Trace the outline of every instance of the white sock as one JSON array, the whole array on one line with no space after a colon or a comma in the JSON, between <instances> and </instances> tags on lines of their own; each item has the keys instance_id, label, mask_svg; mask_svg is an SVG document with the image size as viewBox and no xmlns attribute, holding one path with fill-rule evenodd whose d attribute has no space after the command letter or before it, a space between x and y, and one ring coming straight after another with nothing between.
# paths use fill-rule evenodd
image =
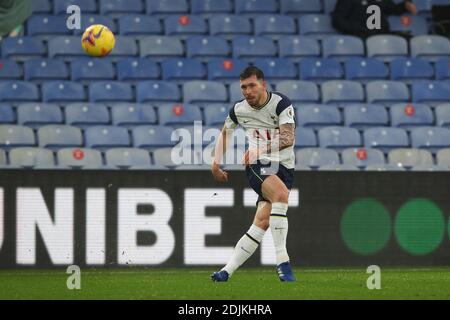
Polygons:
<instances>
[{"instance_id":1,"label":"white sock","mask_svg":"<svg viewBox=\"0 0 450 320\"><path fill-rule=\"evenodd\" d=\"M240 239L236 245L232 256L230 260L227 264L222 270L227 271L230 276L254 253L262 239L266 231L262 229L255 225L252 225L245 235Z\"/></svg>"},{"instance_id":2,"label":"white sock","mask_svg":"<svg viewBox=\"0 0 450 320\"><path fill-rule=\"evenodd\" d=\"M279 202L275 202L277 203L272 203L272 208L269 222L275 248L276 254L277 265L289 261L289 258L286 247L286 241L288 230L288 222L286 214L288 209L288 204Z\"/></svg>"}]
</instances>

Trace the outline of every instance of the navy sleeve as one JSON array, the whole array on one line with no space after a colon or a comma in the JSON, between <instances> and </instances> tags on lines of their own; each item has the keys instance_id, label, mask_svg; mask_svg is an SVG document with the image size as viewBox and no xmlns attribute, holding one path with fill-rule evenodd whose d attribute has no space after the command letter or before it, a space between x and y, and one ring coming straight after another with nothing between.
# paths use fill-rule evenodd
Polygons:
<instances>
[{"instance_id":1,"label":"navy sleeve","mask_svg":"<svg viewBox=\"0 0 450 320\"><path fill-rule=\"evenodd\" d=\"M284 95L277 92L273 92L278 95L282 98L278 103L276 109L276 113L278 116L287 108L292 105L292 104L289 98Z\"/></svg>"},{"instance_id":2,"label":"navy sleeve","mask_svg":"<svg viewBox=\"0 0 450 320\"><path fill-rule=\"evenodd\" d=\"M234 110L235 106L234 104L233 107L230 109L229 116L236 125L240 124L238 122L238 120Z\"/></svg>"}]
</instances>

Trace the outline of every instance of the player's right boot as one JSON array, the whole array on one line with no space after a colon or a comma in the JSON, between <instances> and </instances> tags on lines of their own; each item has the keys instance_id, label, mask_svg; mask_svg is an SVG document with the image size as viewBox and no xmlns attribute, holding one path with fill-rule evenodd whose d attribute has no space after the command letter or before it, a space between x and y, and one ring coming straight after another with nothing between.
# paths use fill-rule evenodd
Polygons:
<instances>
[{"instance_id":1,"label":"player's right boot","mask_svg":"<svg viewBox=\"0 0 450 320\"><path fill-rule=\"evenodd\" d=\"M211 275L211 280L213 280L215 282L224 282L228 281L229 277L228 271L222 270L221 271L215 272Z\"/></svg>"},{"instance_id":2,"label":"player's right boot","mask_svg":"<svg viewBox=\"0 0 450 320\"><path fill-rule=\"evenodd\" d=\"M276 268L280 281L287 282L292 282L296 281L296 279L294 275L289 261L282 263L276 267Z\"/></svg>"}]
</instances>

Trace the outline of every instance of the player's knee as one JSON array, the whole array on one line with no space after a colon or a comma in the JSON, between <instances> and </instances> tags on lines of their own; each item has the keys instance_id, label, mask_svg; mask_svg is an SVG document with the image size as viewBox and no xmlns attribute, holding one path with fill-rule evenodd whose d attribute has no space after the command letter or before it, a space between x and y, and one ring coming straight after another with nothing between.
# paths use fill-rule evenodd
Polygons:
<instances>
[{"instance_id":1,"label":"player's knee","mask_svg":"<svg viewBox=\"0 0 450 320\"><path fill-rule=\"evenodd\" d=\"M288 200L289 194L288 190L281 190L278 192L273 196L272 203L279 202L284 203L288 203Z\"/></svg>"}]
</instances>

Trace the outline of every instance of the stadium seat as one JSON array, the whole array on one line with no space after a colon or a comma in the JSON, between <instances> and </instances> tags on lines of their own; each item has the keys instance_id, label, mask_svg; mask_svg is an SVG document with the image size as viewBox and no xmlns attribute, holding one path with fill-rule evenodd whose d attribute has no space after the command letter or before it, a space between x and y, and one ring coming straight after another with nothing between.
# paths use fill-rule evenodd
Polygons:
<instances>
[{"instance_id":1,"label":"stadium seat","mask_svg":"<svg viewBox=\"0 0 450 320\"><path fill-rule=\"evenodd\" d=\"M128 128L133 128L134 126L141 125L156 124L157 118L155 110L152 105L133 104L127 103L122 104L116 104L111 108L112 124L116 126L124 126Z\"/></svg>"},{"instance_id":2,"label":"stadium seat","mask_svg":"<svg viewBox=\"0 0 450 320\"><path fill-rule=\"evenodd\" d=\"M80 8L83 13L94 13L98 11L97 1L95 0L54 0L53 2L54 14L57 15L65 15L67 12L67 8L71 5L76 5L80 7ZM35 0L31 1L35 3Z\"/></svg>"},{"instance_id":3,"label":"stadium seat","mask_svg":"<svg viewBox=\"0 0 450 320\"><path fill-rule=\"evenodd\" d=\"M288 96L290 100L294 103L315 103L319 102L319 90L316 84L312 82L306 81L288 80L284 80L286 81L281 81L277 83L276 87L276 91L280 92Z\"/></svg>"},{"instance_id":4,"label":"stadium seat","mask_svg":"<svg viewBox=\"0 0 450 320\"><path fill-rule=\"evenodd\" d=\"M404 83L397 81L385 81L380 80L367 83L366 88L366 98L369 103L373 103L390 104L409 101L409 92L408 87Z\"/></svg>"},{"instance_id":5,"label":"stadium seat","mask_svg":"<svg viewBox=\"0 0 450 320\"><path fill-rule=\"evenodd\" d=\"M185 125L174 130L175 137L177 137L179 142L177 146L187 147L194 146L201 146L205 147L209 145L212 147L211 142L216 142L221 130L220 128L214 127L203 126L193 125ZM231 144L229 147L231 148ZM211 164L211 162L208 163Z\"/></svg>"},{"instance_id":6,"label":"stadium seat","mask_svg":"<svg viewBox=\"0 0 450 320\"><path fill-rule=\"evenodd\" d=\"M105 154L106 164L109 165L121 168L129 168L133 166L147 166L151 165L150 154L146 151L141 149L131 148L114 148L106 151Z\"/></svg>"},{"instance_id":7,"label":"stadium seat","mask_svg":"<svg viewBox=\"0 0 450 320\"><path fill-rule=\"evenodd\" d=\"M410 40L411 54L412 57L422 57L432 61L436 61L442 58L448 57L450 53L450 40L442 36L434 35L423 35L414 37Z\"/></svg>"},{"instance_id":8,"label":"stadium seat","mask_svg":"<svg viewBox=\"0 0 450 320\"><path fill-rule=\"evenodd\" d=\"M136 148L152 149L152 148L173 146L176 141L175 137L172 141L172 134L174 131L174 129L168 126L147 125L149 126L139 126L132 129L132 146Z\"/></svg>"},{"instance_id":9,"label":"stadium seat","mask_svg":"<svg viewBox=\"0 0 450 320\"><path fill-rule=\"evenodd\" d=\"M63 121L63 116L60 107L54 104L50 104L28 103L22 103L17 108L17 120L18 124L34 128L37 128L43 125L52 124L61 124Z\"/></svg>"},{"instance_id":10,"label":"stadium seat","mask_svg":"<svg viewBox=\"0 0 450 320\"><path fill-rule=\"evenodd\" d=\"M232 106L227 103L214 103L204 107L203 111L204 115L205 125L212 126L216 126L222 128L226 118L228 115L231 107ZM0 109L1 111L1 106Z\"/></svg>"},{"instance_id":11,"label":"stadium seat","mask_svg":"<svg viewBox=\"0 0 450 320\"><path fill-rule=\"evenodd\" d=\"M86 97L85 91L83 85L79 83L67 81L47 81L42 84L42 97L44 102L51 102L58 103L80 101L85 101Z\"/></svg>"},{"instance_id":12,"label":"stadium seat","mask_svg":"<svg viewBox=\"0 0 450 320\"><path fill-rule=\"evenodd\" d=\"M365 171L377 171L381 172L390 171L405 171L405 168L391 164L381 164L377 165L370 165L366 167Z\"/></svg>"},{"instance_id":13,"label":"stadium seat","mask_svg":"<svg viewBox=\"0 0 450 320\"><path fill-rule=\"evenodd\" d=\"M118 61L116 65L117 69L117 79L120 81L136 81L152 79L158 79L160 75L160 72L158 64L150 59L140 58L126 58Z\"/></svg>"},{"instance_id":14,"label":"stadium seat","mask_svg":"<svg viewBox=\"0 0 450 320\"><path fill-rule=\"evenodd\" d=\"M0 124L0 147L5 150L16 147L35 146L36 142L33 130L31 128L18 125L14 125Z\"/></svg>"},{"instance_id":15,"label":"stadium seat","mask_svg":"<svg viewBox=\"0 0 450 320\"><path fill-rule=\"evenodd\" d=\"M450 148L445 148L438 150L436 154L436 161L438 165L448 168L450 168Z\"/></svg>"},{"instance_id":16,"label":"stadium seat","mask_svg":"<svg viewBox=\"0 0 450 320\"><path fill-rule=\"evenodd\" d=\"M345 127L333 126L322 128L318 131L318 136L319 146L323 148L344 149L344 148L355 147L361 146L361 138L360 134L357 129Z\"/></svg>"},{"instance_id":17,"label":"stadium seat","mask_svg":"<svg viewBox=\"0 0 450 320\"><path fill-rule=\"evenodd\" d=\"M82 48L80 44L80 38L77 36L57 36L48 40L48 58L62 58L67 61L71 60L78 57L86 57L86 54Z\"/></svg>"},{"instance_id":18,"label":"stadium seat","mask_svg":"<svg viewBox=\"0 0 450 320\"><path fill-rule=\"evenodd\" d=\"M101 152L97 150L88 148L62 148L57 151L57 158L58 164L67 166L73 168L98 168L102 167L103 162Z\"/></svg>"},{"instance_id":19,"label":"stadium seat","mask_svg":"<svg viewBox=\"0 0 450 320\"><path fill-rule=\"evenodd\" d=\"M200 16L196 15L170 15L164 19L164 24L165 34L169 36L175 36L186 37L192 35L206 35L208 32L208 27L204 18Z\"/></svg>"},{"instance_id":20,"label":"stadium seat","mask_svg":"<svg viewBox=\"0 0 450 320\"><path fill-rule=\"evenodd\" d=\"M432 79L434 75L434 70L431 64L426 60L419 58L406 58L398 58L392 61L390 65L391 75L391 80L397 80L409 82L419 79Z\"/></svg>"},{"instance_id":21,"label":"stadium seat","mask_svg":"<svg viewBox=\"0 0 450 320\"><path fill-rule=\"evenodd\" d=\"M296 138L294 147L297 149L298 148L308 148L317 147L317 138L315 133L313 129L301 127L297 127L295 133Z\"/></svg>"},{"instance_id":22,"label":"stadium seat","mask_svg":"<svg viewBox=\"0 0 450 320\"><path fill-rule=\"evenodd\" d=\"M450 58L442 58L444 59L439 59L435 64L435 69L436 79L439 80L450 80ZM1 75L1 71L0 69L0 73Z\"/></svg>"},{"instance_id":23,"label":"stadium seat","mask_svg":"<svg viewBox=\"0 0 450 320\"><path fill-rule=\"evenodd\" d=\"M102 80L112 80L115 76L115 72L113 64L108 60L104 59L86 58L80 58L78 59L74 59L71 63L71 77L72 81L79 81L83 83L88 83L93 81Z\"/></svg>"},{"instance_id":24,"label":"stadium seat","mask_svg":"<svg viewBox=\"0 0 450 320\"><path fill-rule=\"evenodd\" d=\"M15 124L16 118L15 113L12 106L9 104L4 103L0 103L0 124Z\"/></svg>"},{"instance_id":25,"label":"stadium seat","mask_svg":"<svg viewBox=\"0 0 450 320\"><path fill-rule=\"evenodd\" d=\"M333 81L327 81L321 84L322 94L322 102L328 104L332 103L336 103L340 105L346 103L353 103L364 102L364 90L362 86L359 82L346 80L337 80Z\"/></svg>"},{"instance_id":26,"label":"stadium seat","mask_svg":"<svg viewBox=\"0 0 450 320\"><path fill-rule=\"evenodd\" d=\"M413 149L400 148L402 149L397 149L391 150L388 154L388 163L398 166L409 168L420 165L433 165L433 159L431 154L429 151L416 149L412 148Z\"/></svg>"},{"instance_id":27,"label":"stadium seat","mask_svg":"<svg viewBox=\"0 0 450 320\"><path fill-rule=\"evenodd\" d=\"M250 22L249 18L237 15L219 14L220 15L215 15L209 18L209 28L211 36L225 36L229 39L234 36L241 35L250 35L252 32L252 26Z\"/></svg>"},{"instance_id":28,"label":"stadium seat","mask_svg":"<svg viewBox=\"0 0 450 320\"><path fill-rule=\"evenodd\" d=\"M127 36L159 35L163 33L162 25L159 19L155 17L137 14L128 14L123 16L119 17L118 22L120 35Z\"/></svg>"},{"instance_id":29,"label":"stadium seat","mask_svg":"<svg viewBox=\"0 0 450 320\"><path fill-rule=\"evenodd\" d=\"M339 79L343 77L343 71L342 67L338 61L334 59L330 58L317 59L315 58L306 58L300 61L300 79L306 80L320 82L333 79Z\"/></svg>"},{"instance_id":30,"label":"stadium seat","mask_svg":"<svg viewBox=\"0 0 450 320\"><path fill-rule=\"evenodd\" d=\"M114 49L110 52L109 57L115 58L118 57L132 57L137 56L139 51L138 48L136 41L133 37L123 36L116 36L115 39L115 44Z\"/></svg>"},{"instance_id":31,"label":"stadium seat","mask_svg":"<svg viewBox=\"0 0 450 320\"><path fill-rule=\"evenodd\" d=\"M178 14L185 13L189 12L189 5L187 0L178 0L164 1L146 0L146 13L149 15L155 15L161 17L171 14Z\"/></svg>"},{"instance_id":32,"label":"stadium seat","mask_svg":"<svg viewBox=\"0 0 450 320\"><path fill-rule=\"evenodd\" d=\"M71 30L66 27L66 22L67 18L63 15L58 16L54 15L31 15L26 22L27 28L27 36L38 37L43 39L47 39L50 37L58 35L67 35L71 33Z\"/></svg>"},{"instance_id":33,"label":"stadium seat","mask_svg":"<svg viewBox=\"0 0 450 320\"><path fill-rule=\"evenodd\" d=\"M327 165L319 167L318 170L321 171L359 171L359 168L353 165L349 164L330 164L332 165Z\"/></svg>"},{"instance_id":34,"label":"stadium seat","mask_svg":"<svg viewBox=\"0 0 450 320\"><path fill-rule=\"evenodd\" d=\"M412 94L412 102L427 103L433 106L438 104L443 103L450 101L450 82L440 81L425 81L413 83L411 88Z\"/></svg>"},{"instance_id":35,"label":"stadium seat","mask_svg":"<svg viewBox=\"0 0 450 320\"><path fill-rule=\"evenodd\" d=\"M3 59L5 60L0 60L0 80L20 80L23 76L23 70L20 64L13 60L7 59Z\"/></svg>"},{"instance_id":36,"label":"stadium seat","mask_svg":"<svg viewBox=\"0 0 450 320\"><path fill-rule=\"evenodd\" d=\"M230 83L229 88L229 92L230 102L233 104L244 99L240 86L240 82L239 81L235 81L235 82Z\"/></svg>"},{"instance_id":37,"label":"stadium seat","mask_svg":"<svg viewBox=\"0 0 450 320\"><path fill-rule=\"evenodd\" d=\"M196 106L189 104L162 104L158 106L159 122L160 125L165 125L177 127L185 125L193 125L194 121L202 121L202 116L200 108Z\"/></svg>"},{"instance_id":38,"label":"stadium seat","mask_svg":"<svg viewBox=\"0 0 450 320\"><path fill-rule=\"evenodd\" d=\"M181 100L181 93L180 89L177 84L167 81L141 81L136 85L137 102L142 103L150 102L154 103L163 102L176 102Z\"/></svg>"},{"instance_id":39,"label":"stadium seat","mask_svg":"<svg viewBox=\"0 0 450 320\"><path fill-rule=\"evenodd\" d=\"M436 123L438 126L445 127L450 129L450 103L445 103L437 106L436 105L435 111L436 119Z\"/></svg>"},{"instance_id":40,"label":"stadium seat","mask_svg":"<svg viewBox=\"0 0 450 320\"><path fill-rule=\"evenodd\" d=\"M83 145L83 140L82 133L80 129L75 127L64 125L48 125L39 128L37 132L38 140L38 145L43 148L57 149L65 147L78 147Z\"/></svg>"},{"instance_id":41,"label":"stadium seat","mask_svg":"<svg viewBox=\"0 0 450 320\"><path fill-rule=\"evenodd\" d=\"M85 146L91 148L95 148L103 150L110 148L121 147L128 147L130 144L130 138L127 129L122 127L110 126L92 126L85 129Z\"/></svg>"},{"instance_id":42,"label":"stadium seat","mask_svg":"<svg viewBox=\"0 0 450 320\"><path fill-rule=\"evenodd\" d=\"M64 80L69 78L69 74L68 69L66 65L62 60L44 59L32 59L34 60L29 60L24 63L24 79L28 81L35 81L58 80Z\"/></svg>"},{"instance_id":43,"label":"stadium seat","mask_svg":"<svg viewBox=\"0 0 450 320\"><path fill-rule=\"evenodd\" d=\"M322 2L315 0L280 0L280 12L283 14L296 15L300 15L310 13L322 13Z\"/></svg>"},{"instance_id":44,"label":"stadium seat","mask_svg":"<svg viewBox=\"0 0 450 320\"><path fill-rule=\"evenodd\" d=\"M318 39L322 39L335 34L338 32L332 27L331 21L331 17L329 15L319 14L308 14L302 16L298 19L299 23L299 30L301 35L307 35L314 38Z\"/></svg>"},{"instance_id":45,"label":"stadium seat","mask_svg":"<svg viewBox=\"0 0 450 320\"><path fill-rule=\"evenodd\" d=\"M240 73L247 67L247 63L242 60L222 58L214 58L209 60L207 64L208 80L214 80L226 82L235 81L239 78Z\"/></svg>"},{"instance_id":46,"label":"stadium seat","mask_svg":"<svg viewBox=\"0 0 450 320\"><path fill-rule=\"evenodd\" d=\"M378 58L384 61L390 61L396 58L408 55L408 46L407 41L403 38L399 36L393 35L374 35L366 39L367 55L369 57L373 57Z\"/></svg>"},{"instance_id":47,"label":"stadium seat","mask_svg":"<svg viewBox=\"0 0 450 320\"><path fill-rule=\"evenodd\" d=\"M385 153L395 148L404 148L409 147L409 141L407 133L404 129L387 127L376 127L366 129L363 134L364 142L364 146L367 148L375 148L379 149Z\"/></svg>"},{"instance_id":48,"label":"stadium seat","mask_svg":"<svg viewBox=\"0 0 450 320\"><path fill-rule=\"evenodd\" d=\"M206 103L217 102L224 102L228 101L228 93L225 85L219 82L207 81L189 81L183 84L183 98L185 103L193 103L202 105Z\"/></svg>"},{"instance_id":49,"label":"stadium seat","mask_svg":"<svg viewBox=\"0 0 450 320\"><path fill-rule=\"evenodd\" d=\"M251 0L252 1L244 0L235 0L235 13L239 15L255 16L266 13L276 13L278 10L278 4L276 0L257 0L259 1Z\"/></svg>"},{"instance_id":50,"label":"stadium seat","mask_svg":"<svg viewBox=\"0 0 450 320\"><path fill-rule=\"evenodd\" d=\"M320 128L334 125L339 126L342 122L340 113L337 107L317 104L310 105L301 105L296 108L297 114L297 125L307 128L319 129Z\"/></svg>"},{"instance_id":51,"label":"stadium seat","mask_svg":"<svg viewBox=\"0 0 450 320\"><path fill-rule=\"evenodd\" d=\"M388 113L383 105L371 104L352 104L350 105L346 105L343 109L345 122L345 126L355 128L359 130L363 130L371 127L382 126L389 126L389 117Z\"/></svg>"},{"instance_id":52,"label":"stadium seat","mask_svg":"<svg viewBox=\"0 0 450 320\"><path fill-rule=\"evenodd\" d=\"M410 15L404 15L400 16L389 16L388 19L391 32L402 32L407 33L413 36L426 35L428 32L428 27L426 19L424 17L417 15L414 16Z\"/></svg>"},{"instance_id":53,"label":"stadium seat","mask_svg":"<svg viewBox=\"0 0 450 320\"><path fill-rule=\"evenodd\" d=\"M36 14L36 13L40 14L43 13L48 14L46 13L51 13L53 12L53 8L51 3L50 0L35 0L31 2L31 6L32 12ZM65 11L67 7L68 6L66 6Z\"/></svg>"},{"instance_id":54,"label":"stadium seat","mask_svg":"<svg viewBox=\"0 0 450 320\"><path fill-rule=\"evenodd\" d=\"M297 79L297 68L291 60L282 58L259 58L254 60L254 65L261 69L263 71L265 79L269 81L293 79Z\"/></svg>"},{"instance_id":55,"label":"stadium seat","mask_svg":"<svg viewBox=\"0 0 450 320\"><path fill-rule=\"evenodd\" d=\"M424 164L422 165L417 165L411 168L411 171L426 171L433 172L440 171L438 172L445 171L450 171L450 168L445 167L433 164Z\"/></svg>"},{"instance_id":56,"label":"stadium seat","mask_svg":"<svg viewBox=\"0 0 450 320\"><path fill-rule=\"evenodd\" d=\"M64 109L65 113L65 120L67 125L75 126L83 128L94 125L106 125L110 123L110 118L108 109L105 104L83 103L77 102L79 103L71 103L67 105Z\"/></svg>"},{"instance_id":57,"label":"stadium seat","mask_svg":"<svg viewBox=\"0 0 450 320\"><path fill-rule=\"evenodd\" d=\"M233 9L233 5L234 1L230 0L224 0L220 1L212 0L191 0L191 13L194 14L210 15L224 13L232 13Z\"/></svg>"},{"instance_id":58,"label":"stadium seat","mask_svg":"<svg viewBox=\"0 0 450 320\"><path fill-rule=\"evenodd\" d=\"M330 149L318 148L305 148L296 151L297 164L304 165L313 168L317 168L321 166L327 165L338 164L340 163L338 153L334 150Z\"/></svg>"},{"instance_id":59,"label":"stadium seat","mask_svg":"<svg viewBox=\"0 0 450 320\"><path fill-rule=\"evenodd\" d=\"M122 14L131 13L142 13L144 10L144 3L140 0L128 0L124 1L120 0L99 0L99 4L100 14L113 16Z\"/></svg>"},{"instance_id":60,"label":"stadium seat","mask_svg":"<svg viewBox=\"0 0 450 320\"><path fill-rule=\"evenodd\" d=\"M222 38L218 37L210 36L191 36L186 41L186 53L188 58L202 58L221 57L225 57L229 56L230 52L230 48L226 40Z\"/></svg>"},{"instance_id":61,"label":"stadium seat","mask_svg":"<svg viewBox=\"0 0 450 320\"><path fill-rule=\"evenodd\" d=\"M27 168L32 168L39 165L54 165L54 157L52 151L47 149L30 147L22 147L20 148L15 148L10 150L9 155L9 161L10 165L22 167Z\"/></svg>"},{"instance_id":62,"label":"stadium seat","mask_svg":"<svg viewBox=\"0 0 450 320\"><path fill-rule=\"evenodd\" d=\"M260 15L254 18L254 35L259 36L278 37L284 35L292 35L297 33L296 24L294 18L288 16L276 14L269 15Z\"/></svg>"},{"instance_id":63,"label":"stadium seat","mask_svg":"<svg viewBox=\"0 0 450 320\"><path fill-rule=\"evenodd\" d=\"M6 153L4 150L0 149L0 166L2 169L7 166L7 162Z\"/></svg>"},{"instance_id":64,"label":"stadium seat","mask_svg":"<svg viewBox=\"0 0 450 320\"><path fill-rule=\"evenodd\" d=\"M111 102L134 101L134 96L132 88L130 84L124 82L112 81L100 81L89 84L89 102Z\"/></svg>"},{"instance_id":65,"label":"stadium seat","mask_svg":"<svg viewBox=\"0 0 450 320\"><path fill-rule=\"evenodd\" d=\"M390 112L391 126L407 129L411 129L418 126L432 126L434 123L434 118L433 113L430 108L426 105L422 104L413 104L409 103L407 104L404 103L400 104L395 104L390 107Z\"/></svg>"},{"instance_id":66,"label":"stadium seat","mask_svg":"<svg viewBox=\"0 0 450 320\"><path fill-rule=\"evenodd\" d=\"M81 27L82 28L73 30L75 35L80 35L90 26L96 24L100 24L105 26L109 28L114 34L118 34L118 29L116 24L113 18L109 17L109 16L91 13L84 13L84 10L81 16Z\"/></svg>"},{"instance_id":67,"label":"stadium seat","mask_svg":"<svg viewBox=\"0 0 450 320\"><path fill-rule=\"evenodd\" d=\"M367 83L368 81L386 79L389 75L389 69L386 64L379 60L375 58L348 58L344 63L346 79L358 81L363 83Z\"/></svg>"},{"instance_id":68,"label":"stadium seat","mask_svg":"<svg viewBox=\"0 0 450 320\"><path fill-rule=\"evenodd\" d=\"M190 148L185 149L183 148L158 148L152 152L154 164L167 167L172 168L179 165L186 164L196 164L194 163L200 164L201 162L196 152L195 152Z\"/></svg>"},{"instance_id":69,"label":"stadium seat","mask_svg":"<svg viewBox=\"0 0 450 320\"><path fill-rule=\"evenodd\" d=\"M140 40L140 57L146 57L155 59L160 62L163 58L178 57L182 57L184 54L184 48L181 40L174 37L162 36L148 36Z\"/></svg>"},{"instance_id":70,"label":"stadium seat","mask_svg":"<svg viewBox=\"0 0 450 320\"><path fill-rule=\"evenodd\" d=\"M280 58L288 58L298 63L302 58L312 57L319 58L321 53L320 48L319 42L316 40L306 36L283 36L278 39L278 50Z\"/></svg>"},{"instance_id":71,"label":"stadium seat","mask_svg":"<svg viewBox=\"0 0 450 320\"><path fill-rule=\"evenodd\" d=\"M13 58L17 60L24 60L32 58L40 58L44 57L47 52L46 48L43 42L37 38L31 37L8 37L1 40L1 48L2 58Z\"/></svg>"},{"instance_id":72,"label":"stadium seat","mask_svg":"<svg viewBox=\"0 0 450 320\"><path fill-rule=\"evenodd\" d=\"M355 166L360 168L364 168L370 165L381 165L385 164L385 160L384 155L381 151L376 149L356 148L348 148L343 150L341 154L342 158L342 163Z\"/></svg>"},{"instance_id":73,"label":"stadium seat","mask_svg":"<svg viewBox=\"0 0 450 320\"><path fill-rule=\"evenodd\" d=\"M277 53L277 49L273 41L269 38L264 37L242 36L236 36L232 41L233 58L250 59L260 57L274 57Z\"/></svg>"},{"instance_id":74,"label":"stadium seat","mask_svg":"<svg viewBox=\"0 0 450 320\"><path fill-rule=\"evenodd\" d=\"M333 12L335 7L336 1L338 0L323 0L324 12L325 14L329 14Z\"/></svg>"},{"instance_id":75,"label":"stadium seat","mask_svg":"<svg viewBox=\"0 0 450 320\"><path fill-rule=\"evenodd\" d=\"M173 58L165 60L161 63L162 73L162 78L165 80L182 80L186 81L190 80L203 79L205 76L205 69L203 65L200 61L194 59L186 58Z\"/></svg>"},{"instance_id":76,"label":"stadium seat","mask_svg":"<svg viewBox=\"0 0 450 320\"><path fill-rule=\"evenodd\" d=\"M34 84L29 82L23 81L0 81L0 101L7 102L16 102L39 101L40 96L39 94L38 87Z\"/></svg>"},{"instance_id":77,"label":"stadium seat","mask_svg":"<svg viewBox=\"0 0 450 320\"><path fill-rule=\"evenodd\" d=\"M337 58L343 61L350 57L364 57L365 55L364 43L360 38L353 36L335 35L337 36L329 36L322 40L323 57L328 58Z\"/></svg>"},{"instance_id":78,"label":"stadium seat","mask_svg":"<svg viewBox=\"0 0 450 320\"><path fill-rule=\"evenodd\" d=\"M450 129L439 127L419 127L411 130L411 144L413 148L418 148L427 149L433 152L437 152L440 148L446 148L450 147Z\"/></svg>"}]
</instances>

